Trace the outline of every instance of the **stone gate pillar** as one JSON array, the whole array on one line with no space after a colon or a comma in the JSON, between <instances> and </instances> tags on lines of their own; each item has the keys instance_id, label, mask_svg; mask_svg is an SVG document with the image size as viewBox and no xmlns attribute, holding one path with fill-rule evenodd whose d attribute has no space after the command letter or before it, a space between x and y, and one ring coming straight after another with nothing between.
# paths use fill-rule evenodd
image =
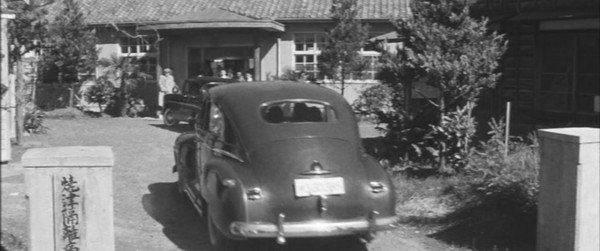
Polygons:
<instances>
[{"instance_id":1,"label":"stone gate pillar","mask_svg":"<svg viewBox=\"0 0 600 251\"><path fill-rule=\"evenodd\" d=\"M538 206L537 241L537 251L543 251L600 250L599 240L600 228L599 208L600 150L600 128L562 128L538 130L541 146L540 186Z\"/></svg>"},{"instance_id":2,"label":"stone gate pillar","mask_svg":"<svg viewBox=\"0 0 600 251\"><path fill-rule=\"evenodd\" d=\"M61 147L29 149L22 157L22 163L25 169L26 194L28 198L29 232L30 236L29 251L35 251L49 250L114 251L114 245L112 168L114 161L111 148L102 146L96 147L74 146L76 147Z\"/></svg>"}]
</instances>

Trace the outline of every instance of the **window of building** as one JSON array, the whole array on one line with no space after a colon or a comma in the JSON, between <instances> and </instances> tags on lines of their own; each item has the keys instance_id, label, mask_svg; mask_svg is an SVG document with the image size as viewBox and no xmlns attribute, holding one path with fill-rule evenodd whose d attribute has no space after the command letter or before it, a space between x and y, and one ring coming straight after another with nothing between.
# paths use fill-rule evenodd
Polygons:
<instances>
[{"instance_id":1,"label":"window of building","mask_svg":"<svg viewBox=\"0 0 600 251\"><path fill-rule=\"evenodd\" d=\"M325 33L296 33L294 36L294 70L297 72L303 72L314 78L319 78L318 57L325 42ZM351 77L352 80L359 80L363 81L374 80L378 69L378 62L380 53L375 51L369 50L361 49L360 54L368 60L368 64L361 77Z\"/></svg>"},{"instance_id":2,"label":"window of building","mask_svg":"<svg viewBox=\"0 0 600 251\"><path fill-rule=\"evenodd\" d=\"M381 55L381 53L374 51L365 50L361 50L361 54L362 56L366 61L366 66L364 70L363 71L362 76L360 76L360 80L367 81L372 81L376 80L376 76L380 66L379 59Z\"/></svg>"},{"instance_id":3,"label":"window of building","mask_svg":"<svg viewBox=\"0 0 600 251\"><path fill-rule=\"evenodd\" d=\"M321 52L320 50L322 46L325 41L325 33L295 33L294 36L294 42L295 46L294 51L294 63L295 71L299 72L303 72L312 77L317 78L319 73L317 65L318 61L318 56Z\"/></svg>"},{"instance_id":4,"label":"window of building","mask_svg":"<svg viewBox=\"0 0 600 251\"><path fill-rule=\"evenodd\" d=\"M537 101L537 107L541 111L569 116L576 115L590 115L597 114L594 110L594 98L600 96L599 57L599 33L588 33L584 32L568 34L564 33L548 33L540 35L540 52L541 68L539 90L539 95Z\"/></svg>"},{"instance_id":5,"label":"window of building","mask_svg":"<svg viewBox=\"0 0 600 251\"><path fill-rule=\"evenodd\" d=\"M157 51L155 45L155 38L149 37L143 38L122 38L119 43L120 47L120 57L125 58L130 58L130 62L136 65L139 71L156 77L157 57Z\"/></svg>"}]
</instances>

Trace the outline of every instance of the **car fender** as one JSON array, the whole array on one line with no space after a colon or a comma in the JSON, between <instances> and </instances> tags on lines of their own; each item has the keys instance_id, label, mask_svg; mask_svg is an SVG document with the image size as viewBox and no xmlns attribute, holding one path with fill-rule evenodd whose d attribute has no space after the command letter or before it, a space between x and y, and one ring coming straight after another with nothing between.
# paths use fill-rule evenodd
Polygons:
<instances>
[{"instance_id":1,"label":"car fender","mask_svg":"<svg viewBox=\"0 0 600 251\"><path fill-rule=\"evenodd\" d=\"M253 173L249 168L238 161L218 158L214 158L207 163L205 169L203 187L201 192L203 197L207 203L215 224L223 233L233 238L229 233L229 226L232 221L245 221L247 217L247 209L248 203L245 192L248 187L255 187L257 184L257 179L255 179Z\"/></svg>"},{"instance_id":2,"label":"car fender","mask_svg":"<svg viewBox=\"0 0 600 251\"><path fill-rule=\"evenodd\" d=\"M194 145L196 140L196 136L195 132L191 131L187 132L185 132L181 134L176 138L173 149L175 162L175 166L173 168L173 172L177 172L179 166L179 168L185 168L185 167L182 162L181 164L181 160L180 156L182 147L187 144Z\"/></svg>"},{"instance_id":3,"label":"car fender","mask_svg":"<svg viewBox=\"0 0 600 251\"><path fill-rule=\"evenodd\" d=\"M362 155L361 161L366 169L368 177L370 182L378 182L384 185L384 191L379 193L373 193L372 208L377 211L384 215L390 216L395 214L395 200L396 202L395 189L393 183L388 173L383 166L380 165L374 158L366 153ZM369 186L368 189L372 189Z\"/></svg>"}]
</instances>

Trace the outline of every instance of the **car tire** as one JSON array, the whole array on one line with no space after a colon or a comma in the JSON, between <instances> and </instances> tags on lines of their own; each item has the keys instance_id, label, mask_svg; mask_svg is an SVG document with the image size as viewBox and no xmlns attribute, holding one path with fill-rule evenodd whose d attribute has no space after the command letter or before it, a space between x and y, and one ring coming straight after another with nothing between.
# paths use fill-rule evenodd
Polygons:
<instances>
[{"instance_id":1,"label":"car tire","mask_svg":"<svg viewBox=\"0 0 600 251\"><path fill-rule=\"evenodd\" d=\"M179 122L179 121L174 119L173 113L172 109L166 109L163 114L163 122L165 125L170 127L171 126L177 125Z\"/></svg>"}]
</instances>

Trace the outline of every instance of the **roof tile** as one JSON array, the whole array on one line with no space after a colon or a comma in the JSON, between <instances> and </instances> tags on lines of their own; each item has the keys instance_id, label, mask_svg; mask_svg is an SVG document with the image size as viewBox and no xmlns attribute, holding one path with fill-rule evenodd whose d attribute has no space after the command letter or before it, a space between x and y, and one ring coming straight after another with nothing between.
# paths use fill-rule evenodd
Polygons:
<instances>
[{"instance_id":1,"label":"roof tile","mask_svg":"<svg viewBox=\"0 0 600 251\"><path fill-rule=\"evenodd\" d=\"M80 0L84 9L89 13L87 21L92 24L117 23L140 23L172 19L177 16L197 12L209 8L218 8L253 18L277 20L328 19L331 4L331 0L206 0L172 0L168 1L160 0ZM361 9L358 16L362 19L388 19L392 17L404 17L408 10L408 0L358 0L358 4Z\"/></svg>"}]
</instances>

